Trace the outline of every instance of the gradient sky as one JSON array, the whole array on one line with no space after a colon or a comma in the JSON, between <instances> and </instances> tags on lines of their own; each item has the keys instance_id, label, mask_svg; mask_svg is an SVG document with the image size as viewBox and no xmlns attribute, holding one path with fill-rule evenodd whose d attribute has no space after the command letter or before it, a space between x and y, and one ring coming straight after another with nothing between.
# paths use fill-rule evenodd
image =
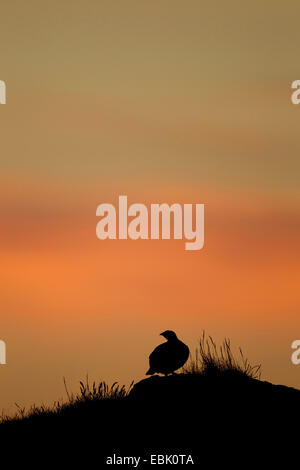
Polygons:
<instances>
[{"instance_id":1,"label":"gradient sky","mask_svg":"<svg viewBox=\"0 0 300 470\"><path fill-rule=\"evenodd\" d=\"M173 329L194 349L203 329L218 341L230 336L234 347L241 347L252 363L262 363L262 378L300 388L300 368L291 364L291 342L300 337L299 242L300 237L299 140L300 107L291 105L291 82L299 78L299 2L257 0L249 2L159 1L17 1L1 5L0 49L1 53L0 79L7 82L7 105L0 105L1 165L0 205L1 209L0 338L7 342L7 366L0 366L0 408L13 413L15 404L50 403L64 396L63 375L73 392L88 372L91 379L125 383L142 378L147 368L147 356L159 341L161 330ZM198 252L185 252L183 241L99 241L95 234L97 204L117 201L118 194L127 194L130 202L205 203L205 248Z\"/></svg>"}]
</instances>

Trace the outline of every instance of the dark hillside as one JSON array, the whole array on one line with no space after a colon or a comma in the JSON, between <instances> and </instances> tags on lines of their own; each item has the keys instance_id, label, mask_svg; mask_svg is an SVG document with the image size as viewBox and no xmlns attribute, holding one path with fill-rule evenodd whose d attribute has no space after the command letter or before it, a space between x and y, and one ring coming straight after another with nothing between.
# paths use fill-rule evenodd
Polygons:
<instances>
[{"instance_id":1,"label":"dark hillside","mask_svg":"<svg viewBox=\"0 0 300 470\"><path fill-rule=\"evenodd\" d=\"M103 468L109 456L140 456L139 468L148 467L151 454L191 454L195 464L201 467L207 458L212 469L220 465L243 469L246 463L256 465L259 458L259 468L270 468L271 462L285 461L281 468L287 468L287 460L299 449L298 432L300 401L300 391L289 387L273 384L259 379L259 366L252 367L242 356L238 362L232 355L229 342L225 341L218 351L212 340L206 341L203 336L198 356L188 364L183 373L166 376L155 375L138 382L128 391L115 385L110 388L103 382L98 385L81 383L80 395L68 395L69 401L64 404L57 403L53 408L39 407L26 413L22 412L14 419L3 419L0 429L2 455L13 446L12 459L39 463L40 451L48 461L58 462L77 463L83 459L86 465L89 461L97 462L97 468Z\"/></svg>"},{"instance_id":2,"label":"dark hillside","mask_svg":"<svg viewBox=\"0 0 300 470\"><path fill-rule=\"evenodd\" d=\"M90 457L94 452L103 464L106 457L115 453L122 455L134 455L156 453L173 453L192 454L195 461L207 456L217 461L226 451L226 459L234 459L238 456L232 446L263 447L265 452L274 452L274 446L282 445L282 438L290 428L291 416L295 419L299 410L300 390L273 384L248 377L219 375L215 377L207 377L200 374L179 374L166 377L154 376L141 381L134 386L128 396L95 400L88 400L68 405L57 412L36 413L22 419L4 422L0 427L5 439L18 444L28 442L38 443L41 448L52 446L51 457L60 452L60 446L63 445L63 452L68 451L69 458L79 458L86 453Z\"/></svg>"}]
</instances>

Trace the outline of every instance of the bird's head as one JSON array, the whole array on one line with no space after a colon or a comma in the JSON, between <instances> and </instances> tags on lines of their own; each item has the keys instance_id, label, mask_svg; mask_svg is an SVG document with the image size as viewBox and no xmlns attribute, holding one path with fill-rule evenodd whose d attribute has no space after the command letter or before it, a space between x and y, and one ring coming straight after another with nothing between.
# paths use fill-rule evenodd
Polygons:
<instances>
[{"instance_id":1,"label":"bird's head","mask_svg":"<svg viewBox=\"0 0 300 470\"><path fill-rule=\"evenodd\" d=\"M177 339L176 333L170 330L165 330L167 331L162 332L160 335L167 339L168 341L171 340Z\"/></svg>"}]
</instances>

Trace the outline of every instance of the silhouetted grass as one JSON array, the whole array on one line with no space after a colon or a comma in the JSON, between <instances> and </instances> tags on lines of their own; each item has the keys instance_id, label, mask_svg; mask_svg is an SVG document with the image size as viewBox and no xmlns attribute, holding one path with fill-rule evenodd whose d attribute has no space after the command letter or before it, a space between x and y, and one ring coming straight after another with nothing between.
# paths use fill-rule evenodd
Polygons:
<instances>
[{"instance_id":1,"label":"silhouetted grass","mask_svg":"<svg viewBox=\"0 0 300 470\"><path fill-rule=\"evenodd\" d=\"M109 386L103 381L96 383L94 380L90 385L88 375L84 381L80 381L80 385L79 392L75 394L69 392L65 378L64 383L67 396L67 401L57 401L51 406L42 405L38 406L34 405L27 410L16 403L17 411L13 417L9 417L2 414L0 418L0 424L19 421L34 421L37 417L50 418L57 416L66 417L75 411L81 414L98 412L99 410L110 409L113 402L123 407L123 402L127 399L134 383L132 382L128 388L121 386L116 382ZM246 377L254 379L260 379L260 365L252 366L248 360L244 356L240 347L238 357L235 357L231 349L230 340L225 338L219 348L210 336L207 338L204 331L199 342L199 348L196 349L195 357L191 357L189 361L182 369L183 374L207 377L209 382L209 377L222 376L239 378L240 377Z\"/></svg>"},{"instance_id":2,"label":"silhouetted grass","mask_svg":"<svg viewBox=\"0 0 300 470\"><path fill-rule=\"evenodd\" d=\"M109 400L117 400L121 401L127 397L131 390L134 382L133 381L127 389L125 385L121 386L115 381L110 387L106 382L102 381L97 384L94 380L90 385L88 376L86 376L85 382L80 381L80 388L77 394L70 393L67 386L65 378L63 379L68 401L55 401L52 406L41 405L39 406L33 405L28 409L15 403L17 410L14 416L10 417L2 413L0 420L0 424L8 422L30 419L34 419L40 416L48 417L66 414L76 408L82 408L89 404L103 402Z\"/></svg>"},{"instance_id":3,"label":"silhouetted grass","mask_svg":"<svg viewBox=\"0 0 300 470\"><path fill-rule=\"evenodd\" d=\"M256 365L252 366L248 360L244 356L241 348L239 348L239 353L237 357L235 357L231 349L231 344L229 339L225 338L220 346L218 347L210 335L207 338L204 331L199 341L199 348L196 348L195 357L191 357L188 363L183 368L183 372L187 374L197 374L208 375L206 376L225 374L238 376L244 376L255 379L260 379L261 375L261 365Z\"/></svg>"},{"instance_id":4,"label":"silhouetted grass","mask_svg":"<svg viewBox=\"0 0 300 470\"><path fill-rule=\"evenodd\" d=\"M88 377L87 375L86 382L80 381L80 392L74 397L68 393L66 383L64 378L65 387L70 403L81 403L87 401L101 400L108 399L121 399L127 397L132 387L134 382L132 381L128 389L124 386L119 386L118 382L114 382L110 387L105 383L107 382L102 381L97 385L95 381L90 386Z\"/></svg>"}]
</instances>

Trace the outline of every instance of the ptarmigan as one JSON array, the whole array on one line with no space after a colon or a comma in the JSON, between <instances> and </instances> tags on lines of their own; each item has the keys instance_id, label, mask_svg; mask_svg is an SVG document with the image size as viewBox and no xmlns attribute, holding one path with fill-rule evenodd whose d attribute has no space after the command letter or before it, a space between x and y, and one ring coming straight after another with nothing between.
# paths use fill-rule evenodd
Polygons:
<instances>
[{"instance_id":1,"label":"ptarmigan","mask_svg":"<svg viewBox=\"0 0 300 470\"><path fill-rule=\"evenodd\" d=\"M188 346L178 339L174 331L167 330L160 334L168 340L156 347L149 357L149 361L150 367L146 374L147 375L152 375L156 373L159 373L167 375L173 372L183 366L187 360L189 356L189 350Z\"/></svg>"}]
</instances>

